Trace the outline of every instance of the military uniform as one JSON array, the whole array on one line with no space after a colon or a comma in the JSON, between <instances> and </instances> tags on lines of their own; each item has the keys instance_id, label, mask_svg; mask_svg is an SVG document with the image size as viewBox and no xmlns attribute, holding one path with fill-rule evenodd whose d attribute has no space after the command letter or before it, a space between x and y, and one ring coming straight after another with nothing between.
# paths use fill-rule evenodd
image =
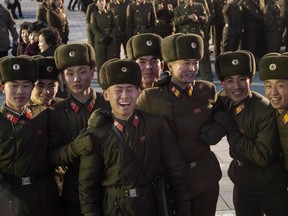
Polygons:
<instances>
[{"instance_id":1,"label":"military uniform","mask_svg":"<svg viewBox=\"0 0 288 216\"><path fill-rule=\"evenodd\" d=\"M213 31L214 48L214 52L216 57L221 53L221 44L223 32L224 25L225 25L222 11L226 1L224 0L214 0L213 3L214 3L215 15L214 19L212 19Z\"/></svg>"},{"instance_id":2,"label":"military uniform","mask_svg":"<svg viewBox=\"0 0 288 216\"><path fill-rule=\"evenodd\" d=\"M175 8L179 5L179 0L156 0L154 1L154 5L156 12L156 16L157 18L155 28L155 33L159 35L164 38L165 37L172 34L174 31L173 12ZM172 6L169 10L168 8L168 4L172 5Z\"/></svg>"},{"instance_id":3,"label":"military uniform","mask_svg":"<svg viewBox=\"0 0 288 216\"><path fill-rule=\"evenodd\" d=\"M248 88L247 97L237 104L229 98L224 90L219 93L218 100L222 109L231 119L227 125L227 138L230 149L230 155L233 159L228 170L228 174L231 180L234 184L233 200L236 212L239 216L268 214L275 215L288 215L288 209L287 205L288 199L288 195L287 191L288 177L280 161L280 145L278 132L276 124L275 112L269 103L269 100L255 92L251 92ZM215 64L216 74L221 82L227 77L236 75L250 77L252 78L255 73L255 60L252 54L246 51L240 51L236 52L230 52L221 54L216 60ZM224 117L218 120L224 122ZM233 120L234 124L230 124Z\"/></svg>"},{"instance_id":4,"label":"military uniform","mask_svg":"<svg viewBox=\"0 0 288 216\"><path fill-rule=\"evenodd\" d=\"M51 8L53 9L48 10L46 19L47 17L47 22L49 26L52 26L58 30L61 38L62 38L62 42L66 44L68 42L69 38L69 24L67 18L67 16L64 10L65 9L55 9Z\"/></svg>"},{"instance_id":5,"label":"military uniform","mask_svg":"<svg viewBox=\"0 0 288 216\"><path fill-rule=\"evenodd\" d=\"M93 47L94 45L94 35L92 31L91 30L91 25L90 20L91 22L91 16L92 12L97 11L98 9L97 5L95 4L97 3L91 3L93 4L89 4L88 8L87 6L86 17L86 27L88 43L90 45Z\"/></svg>"},{"instance_id":6,"label":"military uniform","mask_svg":"<svg viewBox=\"0 0 288 216\"><path fill-rule=\"evenodd\" d=\"M193 6L189 5L183 4L175 8L174 13L174 21L176 29L176 32L183 33L193 33L199 35L203 38L204 42L204 55L202 59L200 61L200 67L199 71L201 76L203 80L212 81L213 81L211 66L210 58L209 53L207 41L204 37L204 32L202 28L203 25L207 22L209 17L208 18L207 12L203 4L195 2L191 5ZM195 13L198 18L197 22L193 22L190 18L189 20L189 15L191 15Z\"/></svg>"},{"instance_id":7,"label":"military uniform","mask_svg":"<svg viewBox=\"0 0 288 216\"><path fill-rule=\"evenodd\" d=\"M1 197L1 204L5 198L9 200L8 208L13 211L13 215L36 216L42 215L47 216L57 216L58 194L56 184L49 169L47 153L48 145L47 135L48 129L48 111L45 107L33 105L24 105L22 113L15 112L4 103L0 109L0 122L1 126L0 135L0 156L1 160L0 165L0 174L5 178L0 181L1 189L10 193L9 197ZM2 84L10 81L21 80L35 82L38 74L38 66L35 60L30 57L3 57L0 62L0 79ZM0 210L1 215L6 215L7 212L1 212L3 209Z\"/></svg>"},{"instance_id":8,"label":"military uniform","mask_svg":"<svg viewBox=\"0 0 288 216\"><path fill-rule=\"evenodd\" d=\"M120 119L112 114L105 114L100 111L94 112L89 120L89 126L88 130L94 144L93 152L87 156L82 156L81 161L79 179L79 189L82 212L86 215L131 215L144 216L149 215L154 216L158 215L157 210L155 193L152 184L155 176L160 175L163 169L163 165L168 169L175 194L182 194L179 197L184 194L187 189L187 167L177 146L174 137L167 124L162 118L140 111L132 109L130 118L126 120ZM100 74L100 79L101 87L108 92L110 86L128 84L135 86L132 91L137 92L141 85L141 73L139 65L131 60L117 60L113 59L105 63L101 69ZM119 135L127 143L127 147L120 143L120 139L115 131L118 131ZM112 113L116 113L117 109L112 107ZM141 166L138 164L132 154L138 159ZM133 99L133 104L137 97Z\"/></svg>"},{"instance_id":9,"label":"military uniform","mask_svg":"<svg viewBox=\"0 0 288 216\"><path fill-rule=\"evenodd\" d=\"M223 13L225 24L223 31L222 49L222 53L225 52L230 51L234 51L238 50L240 45L240 41L242 37L243 23L243 15L241 6L237 3L226 3L223 8Z\"/></svg>"},{"instance_id":10,"label":"military uniform","mask_svg":"<svg viewBox=\"0 0 288 216\"><path fill-rule=\"evenodd\" d=\"M95 51L96 58L97 72L99 74L100 67L101 67L103 63L110 59L114 58L116 56L115 49L115 41L112 34L112 30L114 25L114 21L113 14L112 12L105 9L105 11L96 11L92 12L91 17L90 23L91 31L93 32L94 36L94 43L93 47Z\"/></svg>"},{"instance_id":11,"label":"military uniform","mask_svg":"<svg viewBox=\"0 0 288 216\"><path fill-rule=\"evenodd\" d=\"M228 174L236 188L234 195L234 202L236 213L243 216L248 215L253 210L241 205L242 200L238 198L242 194L246 194L246 199L250 201L255 200L261 206L263 203L262 211L264 209L268 212L281 212L281 215L286 215L288 211L287 204L288 196L287 192L288 178L287 174L284 170L280 163L279 137L276 125L275 111L269 105L269 101L257 93L253 92L241 103L236 106L232 106L231 101L225 95L224 91L219 94L219 99L223 106L224 111L230 113L233 117L239 130L236 134L226 135L230 146L230 154L233 159L229 167ZM278 200L276 196L274 201L272 201L273 193L278 194ZM269 201L264 200L270 197Z\"/></svg>"},{"instance_id":12,"label":"military uniform","mask_svg":"<svg viewBox=\"0 0 288 216\"><path fill-rule=\"evenodd\" d=\"M128 38L126 34L126 14L128 5L133 1L127 0L123 0L121 1L109 2L107 6L107 10L111 11L113 13L114 17L115 24L113 27L112 32L113 36L115 39L115 46L114 44L115 52L115 57L120 58L121 45L122 43L124 50L126 56L126 44L128 40Z\"/></svg>"},{"instance_id":13,"label":"military uniform","mask_svg":"<svg viewBox=\"0 0 288 216\"><path fill-rule=\"evenodd\" d=\"M145 1L142 3L136 2L132 2L132 3L128 5L127 10L126 25L126 29L127 37L129 38L135 35L143 33L153 33L155 32L155 28L156 14L153 4L149 1Z\"/></svg>"},{"instance_id":14,"label":"military uniform","mask_svg":"<svg viewBox=\"0 0 288 216\"><path fill-rule=\"evenodd\" d=\"M268 0L264 8L263 15L264 24L265 32L265 41L266 53L275 52L280 52L280 50L282 42L282 27L283 29L282 19L280 16L280 8L278 3L277 0Z\"/></svg>"},{"instance_id":15,"label":"military uniform","mask_svg":"<svg viewBox=\"0 0 288 216\"><path fill-rule=\"evenodd\" d=\"M45 24L49 24L47 22L47 12L48 10L43 3L39 5L39 8L36 15L36 21L41 21L45 23Z\"/></svg>"},{"instance_id":16,"label":"military uniform","mask_svg":"<svg viewBox=\"0 0 288 216\"><path fill-rule=\"evenodd\" d=\"M265 50L264 45L264 39L263 34L264 36L263 15L263 0L245 0L240 3L243 10L243 31L241 47L240 49L247 50L251 52L252 52L256 59L256 60L261 56L263 55Z\"/></svg>"},{"instance_id":17,"label":"military uniform","mask_svg":"<svg viewBox=\"0 0 288 216\"><path fill-rule=\"evenodd\" d=\"M264 56L260 59L259 66L259 77L262 81L271 80L287 81L288 80L287 71L287 53L282 54L276 53L269 53ZM284 109L280 111L276 111L278 129L279 131L281 145L282 153L282 158L285 169L288 171L288 135L287 131L288 127L287 120L288 122L288 117L287 110L285 107ZM284 98L283 101L284 101L282 106L287 106L287 105ZM280 84L278 88L282 88ZM278 85L278 83L275 84Z\"/></svg>"},{"instance_id":18,"label":"military uniform","mask_svg":"<svg viewBox=\"0 0 288 216\"><path fill-rule=\"evenodd\" d=\"M167 76L156 83L156 87L143 90L137 101L137 107L144 111L164 117L176 137L177 142L181 150L185 160L190 167L189 174L191 178L191 189L186 191L190 194L184 204L183 202L183 212L188 215L215 215L216 205L218 194L217 188L218 182L222 176L218 160L214 154L210 149L210 145L215 144L220 140L216 141L219 137L213 136L213 142L205 143L200 141L199 137L201 132L201 128L212 122L213 107L216 100L216 94L215 85L210 82L204 81L195 81L187 86L186 89L182 89L171 81L171 77ZM169 62L179 59L200 59L203 54L203 50L201 44L203 49L203 41L199 44L192 34L176 34L171 36L172 40L167 37L163 39L161 47L164 61ZM209 202L203 195L203 201L195 201L199 197L205 193L209 193ZM192 50L189 44L192 44ZM215 127L213 130L218 130Z\"/></svg>"},{"instance_id":19,"label":"military uniform","mask_svg":"<svg viewBox=\"0 0 288 216\"><path fill-rule=\"evenodd\" d=\"M87 127L87 123L91 113L96 109L99 108L110 110L109 104L103 98L102 94L94 92L91 88L91 95L89 99L84 102L81 102L74 98L72 95L66 99L59 102L50 107L49 120L49 150L48 154L52 166L67 166L68 168L65 174L62 194L61 199L61 204L62 210L65 215L77 216L81 215L78 189L79 157L68 144L72 143L75 138L77 137L81 130ZM58 48L55 53L55 60L57 68L61 73L66 67L81 65L89 65L92 69L95 65L95 60L94 51L91 46L84 44L68 44L70 45L65 45Z\"/></svg>"}]
</instances>

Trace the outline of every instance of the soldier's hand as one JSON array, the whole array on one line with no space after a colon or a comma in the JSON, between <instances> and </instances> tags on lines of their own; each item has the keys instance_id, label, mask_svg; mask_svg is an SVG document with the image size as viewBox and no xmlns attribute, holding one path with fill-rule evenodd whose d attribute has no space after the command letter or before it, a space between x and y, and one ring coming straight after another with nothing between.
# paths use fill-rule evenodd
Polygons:
<instances>
[{"instance_id":1,"label":"soldier's hand","mask_svg":"<svg viewBox=\"0 0 288 216\"><path fill-rule=\"evenodd\" d=\"M92 152L94 145L91 136L85 131L77 136L75 140L69 145L71 150L75 157L76 156L83 156L88 155Z\"/></svg>"},{"instance_id":2,"label":"soldier's hand","mask_svg":"<svg viewBox=\"0 0 288 216\"><path fill-rule=\"evenodd\" d=\"M93 112L88 120L88 127L92 128L96 128L102 126L104 123L107 117L108 119L109 115L109 112L106 111L100 108L101 109L98 109Z\"/></svg>"},{"instance_id":3,"label":"soldier's hand","mask_svg":"<svg viewBox=\"0 0 288 216\"><path fill-rule=\"evenodd\" d=\"M238 127L233 117L229 114L225 112L216 112L213 116L213 120L219 123L225 128L227 135L232 134L238 131Z\"/></svg>"},{"instance_id":4,"label":"soldier's hand","mask_svg":"<svg viewBox=\"0 0 288 216\"><path fill-rule=\"evenodd\" d=\"M225 128L220 124L218 122L214 122L204 126L200 129L200 133L198 139L201 143L209 145L214 145L216 144L225 136L226 132Z\"/></svg>"}]
</instances>

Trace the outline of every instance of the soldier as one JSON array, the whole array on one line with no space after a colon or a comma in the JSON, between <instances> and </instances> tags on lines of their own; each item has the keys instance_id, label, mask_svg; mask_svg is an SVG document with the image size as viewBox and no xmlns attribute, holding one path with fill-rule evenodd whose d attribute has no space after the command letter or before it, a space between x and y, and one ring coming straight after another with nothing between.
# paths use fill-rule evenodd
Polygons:
<instances>
[{"instance_id":1,"label":"soldier","mask_svg":"<svg viewBox=\"0 0 288 216\"><path fill-rule=\"evenodd\" d=\"M233 195L233 202L237 216L268 215L288 215L288 200L287 185L288 181L287 174L280 162L280 146L275 113L268 100L261 95L250 90L250 86L255 72L255 59L251 52L247 51L238 51L234 52L227 52L218 56L215 63L216 74L224 89L219 94L218 101L224 111L213 118L225 126L227 131L227 138L229 145L230 154L233 159L228 170L228 175L234 184Z\"/></svg>"},{"instance_id":2,"label":"soldier","mask_svg":"<svg viewBox=\"0 0 288 216\"><path fill-rule=\"evenodd\" d=\"M159 35L151 33L142 33L142 34L134 36L130 38L127 44L127 50L128 58L137 62L140 67L142 76L142 89L149 88L153 86L154 82L158 80L164 67L164 63L161 56L161 45L162 39Z\"/></svg>"},{"instance_id":3,"label":"soldier","mask_svg":"<svg viewBox=\"0 0 288 216\"><path fill-rule=\"evenodd\" d=\"M176 137L177 142L181 149L185 160L190 167L189 173L191 186L188 196L178 209L177 215L215 216L216 207L219 191L219 185L218 183L221 178L221 172L218 160L214 154L210 149L210 145L218 143L224 135L225 131L220 125L212 123L213 108L216 98L216 94L215 85L211 82L195 80L199 67L199 61L203 55L203 41L201 37L195 34L187 34L179 33L164 38L161 46L162 56L172 74L158 81L153 88L144 89L137 101L137 107L140 109L150 113L157 114L165 118Z\"/></svg>"},{"instance_id":4,"label":"soldier","mask_svg":"<svg viewBox=\"0 0 288 216\"><path fill-rule=\"evenodd\" d=\"M49 9L46 15L48 25L53 27L57 29L58 30L61 37L63 43L67 44L67 43L69 39L69 25L66 13L63 6L63 1L61 0L53 0L52 6L50 10Z\"/></svg>"},{"instance_id":5,"label":"soldier","mask_svg":"<svg viewBox=\"0 0 288 216\"><path fill-rule=\"evenodd\" d=\"M113 15L111 11L106 10L106 0L95 0L96 4L97 4L98 10L92 12L91 16L90 25L91 31L93 32L94 36L94 44L93 46L95 51L97 70L97 74L99 75L100 68L104 62L115 57L115 42L112 33L112 29L114 25L114 20Z\"/></svg>"},{"instance_id":6,"label":"soldier","mask_svg":"<svg viewBox=\"0 0 288 216\"><path fill-rule=\"evenodd\" d=\"M14 43L16 47L18 44L17 39L18 41L18 34L15 25L16 24L13 19L9 11L0 4L0 58L8 55L8 52L10 48L10 37L9 33L10 31L12 38L13 36L13 45Z\"/></svg>"},{"instance_id":7,"label":"soldier","mask_svg":"<svg viewBox=\"0 0 288 216\"><path fill-rule=\"evenodd\" d=\"M0 74L1 88L6 96L6 100L0 109L0 122L1 126L0 135L1 140L0 145L1 157L0 174L4 176L0 184L6 190L11 192L11 197L6 197L9 201L8 208L12 209L13 215L46 216L57 216L58 194L56 184L49 170L47 153L48 143L47 139L48 123L48 111L45 107L28 104L33 86L38 74L38 64L31 56L15 57L8 56L2 58L0 62ZM1 207L0 214L5 216L7 212L5 213ZM2 190L1 192L1 206L3 203Z\"/></svg>"},{"instance_id":8,"label":"soldier","mask_svg":"<svg viewBox=\"0 0 288 216\"><path fill-rule=\"evenodd\" d=\"M176 143L175 139L166 122L161 117L146 113L135 109L136 100L139 95L139 89L141 86L141 72L138 64L131 60L126 60L112 59L103 65L100 72L100 84L104 91L103 95L106 100L110 102L112 109L111 113L105 115L100 111L94 112L89 120L90 131L91 137L94 142L94 147L92 153L87 156L81 156L79 179L79 189L82 213L85 215L108 215L115 216L119 215L156 216L157 214L156 198L152 183L154 177L161 173L163 164L168 169L173 186L175 192L180 201L181 197L185 197L186 191L189 187L187 183L187 171L188 167L183 158Z\"/></svg>"},{"instance_id":9,"label":"soldier","mask_svg":"<svg viewBox=\"0 0 288 216\"><path fill-rule=\"evenodd\" d=\"M59 72L56 67L54 57L42 57L38 56L40 57L35 58L39 66L39 73L33 89L31 95L30 103L32 104L36 104L46 106L50 106L59 101L59 99L55 97L59 87L59 82L58 78Z\"/></svg>"},{"instance_id":10,"label":"soldier","mask_svg":"<svg viewBox=\"0 0 288 216\"><path fill-rule=\"evenodd\" d=\"M282 30L283 26L282 19L280 15L280 7L278 1L279 0L267 0L266 4L264 8L263 15L265 34L265 43L266 53L275 52L280 52L280 50L282 42Z\"/></svg>"},{"instance_id":11,"label":"soldier","mask_svg":"<svg viewBox=\"0 0 288 216\"><path fill-rule=\"evenodd\" d=\"M287 134L288 126L288 91L288 79L287 68L288 58L287 53L282 55L278 53L271 53L267 54L260 59L259 66L259 75L260 79L264 81L265 94L273 108L276 110L277 121L283 155L282 155L284 167L288 172L288 132Z\"/></svg>"},{"instance_id":12,"label":"soldier","mask_svg":"<svg viewBox=\"0 0 288 216\"><path fill-rule=\"evenodd\" d=\"M243 11L243 33L241 43L241 48L239 49L251 51L252 53L256 59L257 63L259 58L260 57L264 54L265 48L264 46L265 42L263 35L264 35L263 11L264 7L264 0L242 0L240 3L241 6Z\"/></svg>"},{"instance_id":13,"label":"soldier","mask_svg":"<svg viewBox=\"0 0 288 216\"><path fill-rule=\"evenodd\" d=\"M88 42L89 46L90 44L93 48L94 44L94 34L91 30L91 25L90 20L91 22L91 16L92 12L97 11L98 11L98 9L96 1L88 5L86 13L86 29Z\"/></svg>"},{"instance_id":14,"label":"soldier","mask_svg":"<svg viewBox=\"0 0 288 216\"><path fill-rule=\"evenodd\" d=\"M224 25L225 25L222 11L225 4L226 0L214 0L213 3L214 3L215 15L214 19L212 19L213 36L214 46L214 52L216 58L221 52L221 44L223 32Z\"/></svg>"},{"instance_id":15,"label":"soldier","mask_svg":"<svg viewBox=\"0 0 288 216\"><path fill-rule=\"evenodd\" d=\"M121 44L123 45L124 53L125 56L127 56L126 50L126 46L128 39L127 35L126 34L126 23L127 9L128 5L133 1L130 0L118 0L110 2L107 6L107 10L111 11L113 13L114 17L115 24L112 29L113 35L115 39L115 57L120 58Z\"/></svg>"},{"instance_id":16,"label":"soldier","mask_svg":"<svg viewBox=\"0 0 288 216\"><path fill-rule=\"evenodd\" d=\"M223 29L223 35L221 52L234 51L238 50L239 48L242 36L243 26L243 17L242 8L240 4L239 5L239 0L227 0L227 2L224 6L223 10L223 14L225 23L225 25Z\"/></svg>"},{"instance_id":17,"label":"soldier","mask_svg":"<svg viewBox=\"0 0 288 216\"><path fill-rule=\"evenodd\" d=\"M68 98L57 103L50 107L49 124L49 154L51 165L56 166L68 166L68 169L65 174L61 201L62 212L66 215L73 216L81 216L78 188L79 159L78 156L86 147L81 140L77 143L72 142L76 138L81 130L87 127L88 118L93 111L98 108L102 108L110 110L109 104L104 99L102 94L95 92L90 85L94 75L95 57L93 48L87 44L69 44L67 45L59 46L55 52L55 60L57 68L60 71L63 81L67 86L71 93ZM71 142L74 144L68 146Z\"/></svg>"},{"instance_id":18,"label":"soldier","mask_svg":"<svg viewBox=\"0 0 288 216\"><path fill-rule=\"evenodd\" d=\"M202 37L204 42L204 55L200 62L200 68L199 70L202 80L213 81L211 65L210 57L207 40L204 37L204 32L202 26L208 21L208 17L207 12L203 4L195 1L197 0L185 0L183 4L175 8L174 13L174 20L176 32L183 33L193 33L198 35Z\"/></svg>"},{"instance_id":19,"label":"soldier","mask_svg":"<svg viewBox=\"0 0 288 216\"><path fill-rule=\"evenodd\" d=\"M129 4L127 8L126 27L126 31L128 39L133 36L138 34L145 33L154 33L155 31L156 14L155 9L153 5L150 1L144 0L136 0L136 1Z\"/></svg>"},{"instance_id":20,"label":"soldier","mask_svg":"<svg viewBox=\"0 0 288 216\"><path fill-rule=\"evenodd\" d=\"M36 21L41 21L46 24L48 24L47 19L47 11L51 9L53 1L54 0L42 0L42 2L43 3L39 4L39 8L36 15Z\"/></svg>"},{"instance_id":21,"label":"soldier","mask_svg":"<svg viewBox=\"0 0 288 216\"><path fill-rule=\"evenodd\" d=\"M176 7L179 6L179 0L156 0L154 1L154 5L156 12L156 16L157 18L155 28L155 33L159 35L163 38L172 34L174 31L173 12Z\"/></svg>"}]
</instances>

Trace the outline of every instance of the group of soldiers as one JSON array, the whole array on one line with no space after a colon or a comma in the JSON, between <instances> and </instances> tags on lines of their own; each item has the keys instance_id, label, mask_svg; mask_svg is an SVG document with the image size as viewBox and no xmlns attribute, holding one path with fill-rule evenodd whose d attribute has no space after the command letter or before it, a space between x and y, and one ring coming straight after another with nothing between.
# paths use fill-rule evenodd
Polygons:
<instances>
[{"instance_id":1,"label":"group of soldiers","mask_svg":"<svg viewBox=\"0 0 288 216\"><path fill-rule=\"evenodd\" d=\"M209 146L217 144L226 134L232 159L227 173L234 184L233 199L236 216L275 215L286 216L288 212L287 134L288 112L288 99L287 54L270 53L261 58L259 64L260 78L265 81L265 91L267 98L249 89L256 69L256 61L252 53L246 50L241 50L221 53L216 59L215 66L216 74L224 90L217 93L213 82L195 79L200 67L200 61L204 55L204 41L200 35L189 33L176 33L163 38L150 32L132 36L127 43L127 59L112 58L104 63L98 72L98 80L104 93L95 92L91 87L96 65L95 50L88 44L70 44L58 46L53 57L9 56L0 59L0 74L1 88L6 97L5 103L0 108L1 127L0 132L0 215L67 215L71 216L90 215L133 215L138 216L159 215L154 186L155 176L162 176L169 184L177 207L173 210L174 214L188 216L214 216L219 193L219 181L222 175L219 162ZM66 99L56 99L55 95L59 86L59 75L71 93ZM168 69L167 74L160 78L164 63Z\"/></svg>"},{"instance_id":2,"label":"group of soldiers","mask_svg":"<svg viewBox=\"0 0 288 216\"><path fill-rule=\"evenodd\" d=\"M215 216L217 202L219 194L219 181L222 175L219 163L210 146L215 145L226 135L230 154L233 159L227 172L234 185L233 202L237 216L253 216L257 215L288 216L288 139L287 135L288 115L288 53L269 53L260 58L258 63L260 79L265 82L265 97L249 89L256 70L257 57L249 50L233 50L219 53L215 62L215 72L224 90L217 92L213 82L195 79L209 57L208 42L205 37L205 30L200 22L206 17L194 14L175 17L185 11L205 11L203 4L193 2L176 7L166 6L173 14L172 31L180 32L161 36L148 31L151 26L145 24L133 26L125 44L127 58L120 59L118 55L105 60L101 58L114 49L108 47L117 40L108 26L99 35L96 26L114 22L119 18L105 7L105 0L97 0L96 4L90 5L87 10L87 15L92 6L97 8L90 15L90 23L86 27L96 34L87 40L95 46L87 44L65 44L57 47L53 57L27 56L7 56L0 59L0 85L5 97L5 102L0 109L0 215L50 216L61 215L74 216L87 215L136 216L159 215L154 185L155 178L160 175L169 183L175 203L174 214L186 216ZM61 80L71 93L66 99L55 98ZM146 4L147 10L154 4L134 2L127 6L127 16ZM98 81L104 92L97 92L90 86L96 70ZM185 19L194 21L191 25L180 25ZM133 33L137 27L145 32ZM102 23L100 17L111 20ZM155 15L155 27L158 19Z\"/></svg>"},{"instance_id":3,"label":"group of soldiers","mask_svg":"<svg viewBox=\"0 0 288 216\"><path fill-rule=\"evenodd\" d=\"M210 56L209 43L212 39L214 46L214 53L216 57L223 52L241 49L249 50L255 57L257 62L264 54L272 52L279 52L282 45L287 45L286 39L287 15L287 4L286 0L216 0L186 0L182 1L176 0L155 0L151 1L145 0L136 0L133 2L129 0L117 0L109 2L106 7L106 1L97 0L87 7L86 20L88 39L89 44L93 46L96 53L100 52L101 54L97 59L98 70L106 60L116 57L120 58L120 48L122 43L125 51L126 44L131 36L143 33L155 33L163 37L176 33L192 33L200 35L204 40L204 56L200 63L200 74L202 79L209 81L213 81Z\"/></svg>"}]
</instances>

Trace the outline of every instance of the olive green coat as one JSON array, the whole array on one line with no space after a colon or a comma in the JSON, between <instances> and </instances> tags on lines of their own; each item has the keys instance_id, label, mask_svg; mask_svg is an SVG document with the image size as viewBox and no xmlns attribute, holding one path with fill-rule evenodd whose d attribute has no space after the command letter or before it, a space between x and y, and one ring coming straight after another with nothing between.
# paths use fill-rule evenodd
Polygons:
<instances>
[{"instance_id":1,"label":"olive green coat","mask_svg":"<svg viewBox=\"0 0 288 216\"><path fill-rule=\"evenodd\" d=\"M143 90L143 91L137 101L137 106L138 108L147 112L160 115L166 119L176 138L178 144L187 163L197 162L197 166L190 169L191 181L191 195L199 194L213 186L221 179L221 172L219 164L215 156L210 149L210 145L202 143L198 140L200 129L212 121L213 107L216 100L216 94L215 85L212 83L204 81L195 81L193 88L193 93L191 98L184 94L183 94L178 98L173 94L171 90L174 86L169 77L167 79L161 86Z\"/></svg>"},{"instance_id":2,"label":"olive green coat","mask_svg":"<svg viewBox=\"0 0 288 216\"><path fill-rule=\"evenodd\" d=\"M9 199L11 201L9 204L10 208L13 208L17 215L26 216L37 216L41 215L46 216L55 216L57 211L58 193L56 184L49 170L47 153L48 147L47 137L48 125L48 110L43 107L35 105L27 105L31 112L31 118L23 114L19 119L17 123L13 123L9 119L18 117L17 115L10 111L3 105L0 109L0 123L1 127L0 134L0 172L4 177L4 182L0 182L0 188L5 189L1 192L0 199L3 199L3 192L11 191ZM30 185L21 185L20 177L32 177L36 177L36 181ZM1 208L0 211L1 215L6 215L1 213Z\"/></svg>"},{"instance_id":3,"label":"olive green coat","mask_svg":"<svg viewBox=\"0 0 288 216\"><path fill-rule=\"evenodd\" d=\"M280 136L281 148L282 148L284 164L285 169L288 171L288 121L288 116L287 111L283 111L282 113L277 116L277 120L278 128Z\"/></svg>"},{"instance_id":4,"label":"olive green coat","mask_svg":"<svg viewBox=\"0 0 288 216\"><path fill-rule=\"evenodd\" d=\"M65 174L63 187L62 198L64 209L66 215L80 215L80 206L78 188L79 160L78 156L73 154L68 147L68 146L78 135L82 129L86 128L91 112L98 108L102 108L110 110L108 102L105 101L102 94L94 92L94 97L97 93L97 98L92 102L92 98L85 103L84 105L72 98L72 96L55 104L50 108L49 123L49 157L51 165L56 167L59 166L68 166L68 170ZM71 106L71 100L79 106L79 111L75 112ZM90 102L94 103L93 108L90 113L86 107Z\"/></svg>"},{"instance_id":5,"label":"olive green coat","mask_svg":"<svg viewBox=\"0 0 288 216\"><path fill-rule=\"evenodd\" d=\"M228 174L230 178L240 191L252 193L268 193L286 190L288 181L287 174L280 162L280 154L281 154L279 137L275 112L273 108L269 104L269 100L255 92L251 92L247 98L241 103L236 106L232 107L231 101L226 95L225 91L221 91L218 98L221 103L224 110L232 115L239 129L237 132L227 135L227 139L230 147L230 154L233 159L228 170ZM239 165L240 162L244 165Z\"/></svg>"},{"instance_id":6,"label":"olive green coat","mask_svg":"<svg viewBox=\"0 0 288 216\"><path fill-rule=\"evenodd\" d=\"M185 163L173 136L167 124L162 118L143 112L135 111L139 124L135 126L131 123L125 123L118 120L125 125L124 132L120 132L124 139L140 160L147 171L151 175L151 179L146 177L133 158L123 146L112 130L113 121L112 117L107 117L101 126L93 129L91 136L94 142L94 150L90 155L81 157L80 171L79 176L79 190L82 212L86 216L90 215L97 216L118 216L122 215L153 216L157 215L155 195L152 186L151 181L156 175L160 175L163 164L167 167L175 192L182 194L187 190L187 167ZM136 198L130 198L112 191L115 188L124 190L134 188L145 188L150 188L150 190Z\"/></svg>"},{"instance_id":7,"label":"olive green coat","mask_svg":"<svg viewBox=\"0 0 288 216\"><path fill-rule=\"evenodd\" d=\"M135 35L143 33L154 33L155 29L156 13L153 4L149 1L145 1L145 3L141 4L134 2L128 5L127 10L126 31L128 38L129 38Z\"/></svg>"}]
</instances>

